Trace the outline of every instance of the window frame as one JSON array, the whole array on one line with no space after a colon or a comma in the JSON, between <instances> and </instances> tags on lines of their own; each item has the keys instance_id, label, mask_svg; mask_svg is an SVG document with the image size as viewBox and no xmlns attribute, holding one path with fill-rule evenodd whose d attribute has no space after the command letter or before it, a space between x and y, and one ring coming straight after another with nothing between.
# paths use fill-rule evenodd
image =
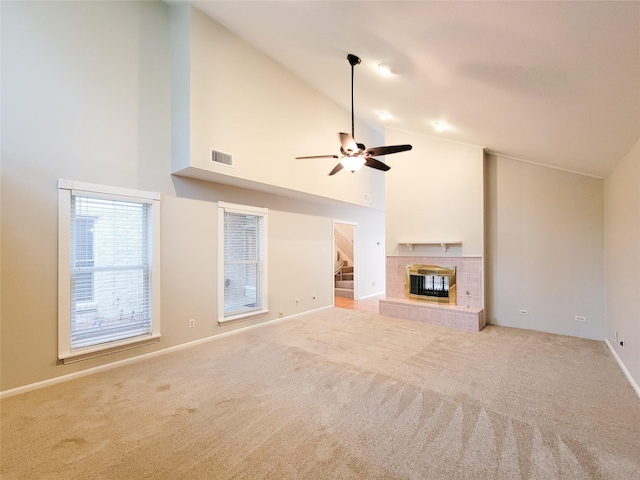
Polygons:
<instances>
[{"instance_id":1,"label":"window frame","mask_svg":"<svg viewBox=\"0 0 640 480\"><path fill-rule=\"evenodd\" d=\"M218 323L221 324L233 321L266 315L269 312L268 307L268 208L243 205L225 202L218 202L218 296ZM256 309L232 315L225 316L225 305L224 301L225 293L225 215L227 212L257 216L262 218L262 257L260 277L262 294L261 297L261 303Z\"/></svg>"},{"instance_id":2,"label":"window frame","mask_svg":"<svg viewBox=\"0 0 640 480\"><path fill-rule=\"evenodd\" d=\"M140 345L157 342L160 337L161 316L160 311L160 193L144 191L59 179L58 184L58 358L65 363L69 363ZM151 333L79 348L71 348L71 265L72 225L71 201L72 195L84 196L109 200L126 201L137 203L146 203L151 205L151 264L149 268L150 289Z\"/></svg>"}]
</instances>

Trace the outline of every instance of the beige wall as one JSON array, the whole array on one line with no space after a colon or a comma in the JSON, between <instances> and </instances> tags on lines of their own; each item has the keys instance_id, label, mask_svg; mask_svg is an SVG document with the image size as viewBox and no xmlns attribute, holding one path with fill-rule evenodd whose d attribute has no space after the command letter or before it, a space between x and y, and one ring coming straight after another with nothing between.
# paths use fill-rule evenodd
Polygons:
<instances>
[{"instance_id":1,"label":"beige wall","mask_svg":"<svg viewBox=\"0 0 640 480\"><path fill-rule=\"evenodd\" d=\"M171 43L170 31L181 19L170 16L172 7L160 2L1 2L2 88L1 265L1 387L2 391L210 336L248 324L216 326L216 201L222 201L269 207L269 314L264 321L332 304L332 219L358 224L360 297L384 291L384 255L398 255L398 239L409 237L430 240L461 240L463 245L446 256L484 254L483 179L486 175L487 274L488 312L493 323L601 339L605 338L604 253L607 257L607 337L612 344L613 330L625 337L625 348L616 350L637 382L640 377L640 304L638 300L640 215L640 147L637 143L606 181L491 156L483 173L482 149L388 129L384 143L373 133L357 126L367 144L413 143L413 151L387 157L392 169L385 174L366 170L369 179L349 174L326 177L333 165L291 162L291 156L334 150L336 118L348 125L349 116L246 47L207 19L199 18L197 33L216 57L229 41L232 51L257 62L280 107L266 119L263 109L272 106L272 98L253 97L236 119L235 103L206 98L220 115L190 110L206 87L195 81L192 93L190 56L191 38L185 40L179 28L171 33L181 41ZM57 225L56 182L57 178L162 192L162 340L158 344L70 365L57 363ZM309 196L298 198L171 175L172 161L201 160L209 147L234 150L242 173L254 183L273 181L282 190L322 196L329 189L342 190L349 181L358 181L357 195L340 202ZM298 105L284 104L276 86L285 81L301 108L320 106L322 114L313 115L313 127L305 116L293 125L289 118ZM385 193L373 194L372 209L361 205L360 195L387 178L387 234L384 213L378 206ZM283 151L277 125L298 129L293 136L302 140ZM422 198L448 198L449 216L423 206ZM274 178L264 162L257 166L258 178L243 168L263 158L285 168ZM178 56L190 74L177 79L171 61ZM177 84L190 94L185 98L171 94ZM225 129L224 118L235 118L231 124L242 136ZM240 71L232 78L249 80L248 71ZM587 316L587 323L575 323L575 315ZM266 145L265 156L259 155L255 145ZM227 41L210 46L208 37ZM196 328L187 328L189 318L196 318ZM603 237L606 199L606 245ZM529 309L529 316L518 315L521 308ZM245 137L259 143L246 146ZM229 85L223 90L238 95ZM183 112L175 113L176 100Z\"/></svg>"},{"instance_id":2,"label":"beige wall","mask_svg":"<svg viewBox=\"0 0 640 480\"><path fill-rule=\"evenodd\" d=\"M602 340L604 336L604 184L603 180L531 164L502 157L487 156L487 298L488 321L493 324L530 329ZM575 316L586 316L586 322L576 322ZM528 310L528 315L520 315L520 309Z\"/></svg>"},{"instance_id":3,"label":"beige wall","mask_svg":"<svg viewBox=\"0 0 640 480\"><path fill-rule=\"evenodd\" d=\"M436 256L483 255L484 236L483 223L483 147L443 141L435 138L409 132L386 129L386 143L390 145L409 143L414 148L410 151L388 156L385 161L392 167L386 174L386 222L387 255L425 255ZM404 240L429 241L461 241L463 245L451 247L446 253L440 246L414 246L412 254L405 245L398 244Z\"/></svg>"},{"instance_id":4,"label":"beige wall","mask_svg":"<svg viewBox=\"0 0 640 480\"><path fill-rule=\"evenodd\" d=\"M295 198L171 175L172 94L171 89L170 7L162 2L1 2L2 77L1 280L1 387L3 391L211 336L252 323L244 322L219 328L216 319L217 200L269 207L269 313L263 321L332 305L333 258L333 218L358 223L362 254L369 260L360 268L362 296L374 292L373 282L384 286L384 252L378 244L384 240L384 213L380 210L341 202ZM162 308L162 337L160 343L68 365L57 362L57 199L56 182L57 178L161 192ZM241 126L247 138L261 138L270 159L280 150L254 123ZM282 119L276 111L268 121L276 127ZM244 115L256 118L261 112L249 110ZM196 319L196 327L188 328L190 318Z\"/></svg>"},{"instance_id":5,"label":"beige wall","mask_svg":"<svg viewBox=\"0 0 640 480\"><path fill-rule=\"evenodd\" d=\"M607 304L606 309L607 322L606 327L606 337L635 381L636 385L640 385L640 139L622 160L605 180L605 252ZM614 338L615 331L624 341L624 349Z\"/></svg>"}]
</instances>

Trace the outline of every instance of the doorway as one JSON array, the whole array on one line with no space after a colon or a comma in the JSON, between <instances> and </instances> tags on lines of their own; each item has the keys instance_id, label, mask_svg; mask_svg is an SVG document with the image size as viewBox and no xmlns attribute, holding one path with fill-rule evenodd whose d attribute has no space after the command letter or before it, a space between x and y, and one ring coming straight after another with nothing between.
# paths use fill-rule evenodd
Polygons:
<instances>
[{"instance_id":1,"label":"doorway","mask_svg":"<svg viewBox=\"0 0 640 480\"><path fill-rule=\"evenodd\" d=\"M358 246L357 237L358 225L353 223L336 221L334 220L333 228L334 246L334 297L338 297L354 299L358 299L358 267L357 263L358 253Z\"/></svg>"}]
</instances>

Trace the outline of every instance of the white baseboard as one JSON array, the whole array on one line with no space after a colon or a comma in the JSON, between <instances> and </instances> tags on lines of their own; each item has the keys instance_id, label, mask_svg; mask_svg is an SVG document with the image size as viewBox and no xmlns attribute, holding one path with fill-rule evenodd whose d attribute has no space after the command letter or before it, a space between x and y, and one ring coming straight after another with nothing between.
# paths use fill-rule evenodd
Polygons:
<instances>
[{"instance_id":1,"label":"white baseboard","mask_svg":"<svg viewBox=\"0 0 640 480\"><path fill-rule=\"evenodd\" d=\"M29 384L0 392L0 400L6 398L53 385L115 368L191 347L264 326L271 325L311 313L333 308L333 304L327 306L295 314L240 328L208 337L141 355L90 368L84 370Z\"/></svg>"},{"instance_id":2,"label":"white baseboard","mask_svg":"<svg viewBox=\"0 0 640 480\"><path fill-rule=\"evenodd\" d=\"M634 390L640 398L640 387L633 378L628 370L607 338L605 341L621 369Z\"/></svg>"},{"instance_id":3,"label":"white baseboard","mask_svg":"<svg viewBox=\"0 0 640 480\"><path fill-rule=\"evenodd\" d=\"M361 300L378 296L385 295L386 292L385 291L381 291L381 292L371 294L364 296L359 297L358 300Z\"/></svg>"}]
</instances>

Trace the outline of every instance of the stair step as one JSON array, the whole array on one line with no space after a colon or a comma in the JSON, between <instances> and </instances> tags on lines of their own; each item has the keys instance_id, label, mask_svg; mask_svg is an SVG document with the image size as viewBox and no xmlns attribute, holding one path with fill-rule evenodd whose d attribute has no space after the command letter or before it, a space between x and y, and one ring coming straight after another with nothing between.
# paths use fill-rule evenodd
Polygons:
<instances>
[{"instance_id":1,"label":"stair step","mask_svg":"<svg viewBox=\"0 0 640 480\"><path fill-rule=\"evenodd\" d=\"M354 293L353 289L335 288L334 291L334 295L339 297L348 298L354 298Z\"/></svg>"},{"instance_id":2,"label":"stair step","mask_svg":"<svg viewBox=\"0 0 640 480\"><path fill-rule=\"evenodd\" d=\"M341 277L341 280L354 280L354 276L353 273L349 273L351 274L343 274L339 277Z\"/></svg>"},{"instance_id":3,"label":"stair step","mask_svg":"<svg viewBox=\"0 0 640 480\"><path fill-rule=\"evenodd\" d=\"M350 289L353 290L354 286L354 281L352 280L344 280L340 281L336 281L335 283L335 287L338 288Z\"/></svg>"},{"instance_id":4,"label":"stair step","mask_svg":"<svg viewBox=\"0 0 640 480\"><path fill-rule=\"evenodd\" d=\"M342 269L342 273L353 273L354 269L354 267L352 266L343 266Z\"/></svg>"}]
</instances>

